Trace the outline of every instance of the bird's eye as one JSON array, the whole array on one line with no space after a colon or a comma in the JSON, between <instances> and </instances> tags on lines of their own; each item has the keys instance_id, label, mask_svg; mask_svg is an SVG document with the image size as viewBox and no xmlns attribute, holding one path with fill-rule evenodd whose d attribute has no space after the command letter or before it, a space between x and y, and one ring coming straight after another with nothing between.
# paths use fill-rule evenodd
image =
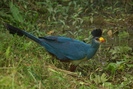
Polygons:
<instances>
[{"instance_id":1,"label":"bird's eye","mask_svg":"<svg viewBox=\"0 0 133 89\"><path fill-rule=\"evenodd\" d=\"M99 41L99 38L96 38L97 41Z\"/></svg>"}]
</instances>

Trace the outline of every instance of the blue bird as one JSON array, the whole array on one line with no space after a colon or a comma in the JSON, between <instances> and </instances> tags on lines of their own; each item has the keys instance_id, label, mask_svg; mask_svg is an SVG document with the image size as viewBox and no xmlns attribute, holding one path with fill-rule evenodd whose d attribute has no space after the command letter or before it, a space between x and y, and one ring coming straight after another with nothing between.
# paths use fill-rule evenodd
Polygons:
<instances>
[{"instance_id":1,"label":"blue bird","mask_svg":"<svg viewBox=\"0 0 133 89\"><path fill-rule=\"evenodd\" d=\"M76 67L82 62L87 60L93 57L97 51L100 45L100 43L106 42L105 41L103 37L101 37L102 35L102 33L101 29L97 29L92 31L91 33L93 37L92 42L92 44L87 44L83 42L78 40L65 37L54 36L42 37L36 37L33 35L25 31L10 25L6 23L5 24L5 25L7 29L12 34L16 34L20 36L25 36L31 39L39 44L45 48L49 53L53 55L62 62L72 62L72 65L70 67L70 71L75 71Z\"/></svg>"}]
</instances>

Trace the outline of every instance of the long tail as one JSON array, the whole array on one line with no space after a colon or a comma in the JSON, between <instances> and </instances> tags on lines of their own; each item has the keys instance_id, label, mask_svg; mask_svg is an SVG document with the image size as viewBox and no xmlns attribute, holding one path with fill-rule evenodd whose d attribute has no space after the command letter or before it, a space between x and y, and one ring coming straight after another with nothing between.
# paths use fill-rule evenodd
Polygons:
<instances>
[{"instance_id":1,"label":"long tail","mask_svg":"<svg viewBox=\"0 0 133 89\"><path fill-rule=\"evenodd\" d=\"M11 34L16 34L20 36L25 36L33 40L41 45L42 43L42 41L40 39L29 33L20 29L10 25L6 23L5 24L6 28L7 26L7 31L8 29Z\"/></svg>"}]
</instances>

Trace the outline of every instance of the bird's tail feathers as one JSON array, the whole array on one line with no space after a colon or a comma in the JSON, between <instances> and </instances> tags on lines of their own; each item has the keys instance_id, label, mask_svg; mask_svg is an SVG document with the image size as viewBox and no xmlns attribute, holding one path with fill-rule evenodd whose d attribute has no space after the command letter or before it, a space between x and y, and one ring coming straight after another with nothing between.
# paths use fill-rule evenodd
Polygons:
<instances>
[{"instance_id":1,"label":"bird's tail feathers","mask_svg":"<svg viewBox=\"0 0 133 89\"><path fill-rule=\"evenodd\" d=\"M5 25L7 29L7 31L8 29L10 33L14 35L15 34L19 35L20 36L25 36L31 39L40 44L41 44L41 40L33 35L27 32L15 27L10 25L6 23L5 24Z\"/></svg>"}]
</instances>

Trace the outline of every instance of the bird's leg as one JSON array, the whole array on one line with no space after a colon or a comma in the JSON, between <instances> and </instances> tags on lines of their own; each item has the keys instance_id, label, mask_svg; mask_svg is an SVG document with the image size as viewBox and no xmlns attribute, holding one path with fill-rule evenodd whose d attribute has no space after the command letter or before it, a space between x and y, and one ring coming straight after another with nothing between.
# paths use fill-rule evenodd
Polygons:
<instances>
[{"instance_id":1,"label":"bird's leg","mask_svg":"<svg viewBox=\"0 0 133 89\"><path fill-rule=\"evenodd\" d=\"M70 71L73 72L75 71L77 66L73 65L70 66Z\"/></svg>"}]
</instances>

